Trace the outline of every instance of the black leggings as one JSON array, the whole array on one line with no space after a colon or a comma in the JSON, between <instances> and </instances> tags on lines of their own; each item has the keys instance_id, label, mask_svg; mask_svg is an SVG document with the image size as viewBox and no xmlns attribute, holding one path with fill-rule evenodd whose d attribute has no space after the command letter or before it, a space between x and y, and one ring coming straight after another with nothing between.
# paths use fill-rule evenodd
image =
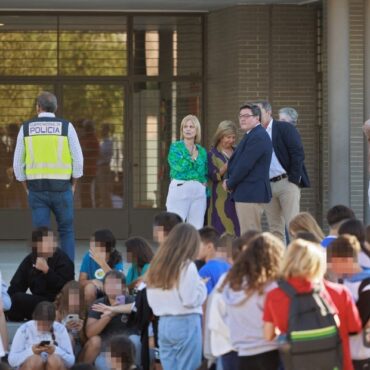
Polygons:
<instances>
[{"instance_id":1,"label":"black leggings","mask_svg":"<svg viewBox=\"0 0 370 370\"><path fill-rule=\"evenodd\" d=\"M19 292L12 295L11 298L12 303L11 308L6 314L9 320L14 321L18 321L31 320L34 309L39 302L46 301L50 301L45 297L34 295Z\"/></svg>"},{"instance_id":2,"label":"black leggings","mask_svg":"<svg viewBox=\"0 0 370 370\"><path fill-rule=\"evenodd\" d=\"M273 351L266 352L256 355L239 357L239 365L238 369L241 370L278 370L280 362L279 353L277 349Z\"/></svg>"}]
</instances>

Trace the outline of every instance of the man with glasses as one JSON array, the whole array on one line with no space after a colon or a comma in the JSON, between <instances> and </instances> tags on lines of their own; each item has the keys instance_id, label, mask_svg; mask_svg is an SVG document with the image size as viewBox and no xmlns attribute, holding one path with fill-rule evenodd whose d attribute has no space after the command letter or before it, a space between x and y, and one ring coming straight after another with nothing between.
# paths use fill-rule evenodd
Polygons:
<instances>
[{"instance_id":1,"label":"man with glasses","mask_svg":"<svg viewBox=\"0 0 370 370\"><path fill-rule=\"evenodd\" d=\"M222 183L225 190L231 193L231 197L235 202L237 215L239 220L241 235L248 230L261 230L261 216L262 210L261 203L268 203L271 199L271 190L269 178L269 170L272 153L272 143L266 131L261 125L261 113L260 109L257 105L249 104L245 104L240 108L239 117L240 127L245 133L243 138L235 150L228 163L227 179Z\"/></svg>"},{"instance_id":2,"label":"man with glasses","mask_svg":"<svg viewBox=\"0 0 370 370\"><path fill-rule=\"evenodd\" d=\"M272 192L272 199L270 203L264 205L264 208L271 232L281 240L285 242L285 227L288 227L290 222L300 211L300 189L303 187L310 187L310 182L304 164L304 151L300 135L296 128L290 123L274 120L272 117L272 109L270 103L266 101L255 102L261 108L261 122L269 136L273 147L273 151L269 174Z\"/></svg>"}]
</instances>

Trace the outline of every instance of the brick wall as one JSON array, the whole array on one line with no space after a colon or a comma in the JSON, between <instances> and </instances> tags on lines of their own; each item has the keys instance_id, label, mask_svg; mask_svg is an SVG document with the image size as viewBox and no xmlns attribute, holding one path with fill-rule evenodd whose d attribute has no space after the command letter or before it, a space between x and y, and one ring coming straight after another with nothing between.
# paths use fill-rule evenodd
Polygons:
<instances>
[{"instance_id":1,"label":"brick wall","mask_svg":"<svg viewBox=\"0 0 370 370\"><path fill-rule=\"evenodd\" d=\"M236 120L239 105L245 101L252 101L256 99L269 99L272 105L275 117L279 116L277 111L284 106L293 106L300 114L298 126L305 147L306 163L312 184L311 188L302 191L301 209L312 212L315 217L321 216L320 198L320 151L318 111L317 49L317 8L313 6L259 6L245 5L210 13L207 18L207 102L207 117L208 139L210 139L219 122L226 118Z\"/></svg>"}]
</instances>

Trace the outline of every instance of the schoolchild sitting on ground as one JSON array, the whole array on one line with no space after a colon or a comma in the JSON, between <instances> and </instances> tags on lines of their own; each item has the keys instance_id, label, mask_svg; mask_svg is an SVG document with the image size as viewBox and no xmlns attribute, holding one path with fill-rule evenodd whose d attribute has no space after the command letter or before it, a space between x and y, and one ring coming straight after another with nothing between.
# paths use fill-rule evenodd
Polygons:
<instances>
[{"instance_id":1,"label":"schoolchild sitting on ground","mask_svg":"<svg viewBox=\"0 0 370 370\"><path fill-rule=\"evenodd\" d=\"M206 299L207 291L204 283L197 271L193 261L198 254L200 241L198 231L190 224L181 223L175 226L169 234L167 238L160 246L152 261L146 276L148 301L155 315L160 317L158 330L159 336L159 348L161 363L165 370L179 369L184 370L194 370L201 364L202 350L202 338L201 325L202 305Z\"/></svg>"},{"instance_id":2,"label":"schoolchild sitting on ground","mask_svg":"<svg viewBox=\"0 0 370 370\"><path fill-rule=\"evenodd\" d=\"M207 293L210 294L214 288L218 281L221 275L226 272L230 269L230 264L227 260L227 256L225 259L218 257L217 251L218 241L220 237L217 231L212 227L206 226L199 230L199 234L201 240L198 257L198 260L203 260L206 262L204 266L199 269L199 274L202 278L206 279Z\"/></svg>"},{"instance_id":3,"label":"schoolchild sitting on ground","mask_svg":"<svg viewBox=\"0 0 370 370\"><path fill-rule=\"evenodd\" d=\"M239 356L231 361L224 361L224 369L257 370L262 368L271 370L279 368L279 355L276 343L265 340L263 330L262 309L267 293L278 286L276 282L285 248L282 242L270 233L262 233L251 240L248 246L239 256L236 262L228 273L222 286L224 299L226 303L226 321L230 331L231 341Z\"/></svg>"},{"instance_id":4,"label":"schoolchild sitting on ground","mask_svg":"<svg viewBox=\"0 0 370 370\"><path fill-rule=\"evenodd\" d=\"M103 295L103 286L102 282L106 273L112 270L123 271L122 257L120 253L116 248L116 238L110 230L105 229L95 231L90 240L90 248L83 258L80 271L79 280L80 283L84 288L87 307L98 297Z\"/></svg>"},{"instance_id":5,"label":"schoolchild sitting on ground","mask_svg":"<svg viewBox=\"0 0 370 370\"><path fill-rule=\"evenodd\" d=\"M328 247L327 251L328 268L332 270L338 276L343 280L343 284L349 289L356 303L361 319L363 329L359 334L350 336L350 348L354 367L356 370L370 368L370 289L370 269L363 268L359 265L358 256L361 250L360 244L355 236L343 234L339 236L336 240L332 241Z\"/></svg>"},{"instance_id":6,"label":"schoolchild sitting on ground","mask_svg":"<svg viewBox=\"0 0 370 370\"><path fill-rule=\"evenodd\" d=\"M46 227L41 227L36 229L32 233L32 252L26 256L17 269L10 283L8 291L11 298L12 304L10 309L7 313L8 318L13 321L17 321L30 320L34 309L39 302L44 301L54 302L56 296L67 282L74 279L74 264L62 250L56 247L56 242L53 232ZM25 293L29 289L31 294Z\"/></svg>"},{"instance_id":7,"label":"schoolchild sitting on ground","mask_svg":"<svg viewBox=\"0 0 370 370\"><path fill-rule=\"evenodd\" d=\"M103 353L106 349L108 343L114 334L127 334L138 348L138 354L140 354L140 343L138 335L138 330L135 324L134 314L119 314L111 310L108 306L117 306L124 303L133 303L135 298L125 295L126 290L125 277L123 273L118 271L113 270L106 273L103 284L105 296L95 301L94 304L102 304L106 306L106 309L100 309L97 311L90 309L88 313L88 318L86 324L86 335L88 339L79 357L80 361L88 363L94 363L99 370L103 370L107 369L106 360Z\"/></svg>"},{"instance_id":8,"label":"schoolchild sitting on ground","mask_svg":"<svg viewBox=\"0 0 370 370\"><path fill-rule=\"evenodd\" d=\"M353 370L349 347L349 334L358 332L361 328L361 323L357 308L352 299L349 290L343 286L323 280L326 264L320 245L299 239L292 242L288 247L283 259L280 271L280 275L295 291L298 297L302 292L307 297L313 297L314 293L319 295L322 304L317 306L325 309L326 313L331 313L330 317L334 318L332 325L336 328L339 324L339 331L341 342L341 347L335 348L339 351L343 349L343 360L338 352L338 361L344 364L338 368L345 370ZM265 302L263 315L265 338L272 341L278 334L280 340L287 334L291 319L290 312L292 300L286 291L280 285L268 293ZM315 366L312 361L320 361L320 355L311 351L310 360L305 359L301 361L302 369L312 370ZM305 312L322 312L321 310L315 311L309 310ZM337 336L337 329L331 333ZM301 325L307 323L301 319Z\"/></svg>"},{"instance_id":9,"label":"schoolchild sitting on ground","mask_svg":"<svg viewBox=\"0 0 370 370\"><path fill-rule=\"evenodd\" d=\"M111 338L106 354L107 358L107 362L111 365L111 369L120 370L134 370L138 369L135 364L135 348L132 342L127 336L123 335L118 335Z\"/></svg>"},{"instance_id":10,"label":"schoolchild sitting on ground","mask_svg":"<svg viewBox=\"0 0 370 370\"><path fill-rule=\"evenodd\" d=\"M69 281L63 288L56 298L55 302L56 312L56 321L61 322L66 328L70 336L75 355L77 355L81 349L85 339L84 331L83 329L87 314L87 310L84 297L84 290L78 282L74 281Z\"/></svg>"},{"instance_id":11,"label":"schoolchild sitting on ground","mask_svg":"<svg viewBox=\"0 0 370 370\"><path fill-rule=\"evenodd\" d=\"M44 369L51 370L63 370L72 366L75 360L69 336L65 327L61 324L55 321L55 308L53 304L49 302L40 302L36 307L33 313L33 320L26 322L19 327L14 337L8 359L10 365L24 370L40 370Z\"/></svg>"},{"instance_id":12,"label":"schoolchild sitting on ground","mask_svg":"<svg viewBox=\"0 0 370 370\"><path fill-rule=\"evenodd\" d=\"M338 234L338 230L342 223L350 219L356 219L355 215L352 209L347 207L343 205L336 205L328 210L326 218L328 224L330 228L329 233L322 241L321 244L323 247L327 247L331 242L337 238Z\"/></svg>"},{"instance_id":13,"label":"schoolchild sitting on ground","mask_svg":"<svg viewBox=\"0 0 370 370\"><path fill-rule=\"evenodd\" d=\"M129 289L133 289L142 279L140 279L146 272L148 270L150 262L152 259L154 254L148 242L144 238L138 237L133 237L125 241L126 248L127 252L127 262L132 263L127 273L126 283Z\"/></svg>"}]
</instances>

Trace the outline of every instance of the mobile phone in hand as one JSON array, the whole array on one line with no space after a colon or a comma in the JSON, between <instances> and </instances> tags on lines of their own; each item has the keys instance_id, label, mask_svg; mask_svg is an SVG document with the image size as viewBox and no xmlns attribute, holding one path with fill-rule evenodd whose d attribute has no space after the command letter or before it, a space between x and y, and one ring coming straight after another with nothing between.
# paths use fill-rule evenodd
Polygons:
<instances>
[{"instance_id":1,"label":"mobile phone in hand","mask_svg":"<svg viewBox=\"0 0 370 370\"><path fill-rule=\"evenodd\" d=\"M39 345L40 346L46 346L50 345L51 341L50 343L50 340L44 340L40 342Z\"/></svg>"},{"instance_id":2,"label":"mobile phone in hand","mask_svg":"<svg viewBox=\"0 0 370 370\"><path fill-rule=\"evenodd\" d=\"M120 295L116 297L116 302L118 305L122 305L125 304L125 297L126 299L125 295Z\"/></svg>"}]
</instances>

